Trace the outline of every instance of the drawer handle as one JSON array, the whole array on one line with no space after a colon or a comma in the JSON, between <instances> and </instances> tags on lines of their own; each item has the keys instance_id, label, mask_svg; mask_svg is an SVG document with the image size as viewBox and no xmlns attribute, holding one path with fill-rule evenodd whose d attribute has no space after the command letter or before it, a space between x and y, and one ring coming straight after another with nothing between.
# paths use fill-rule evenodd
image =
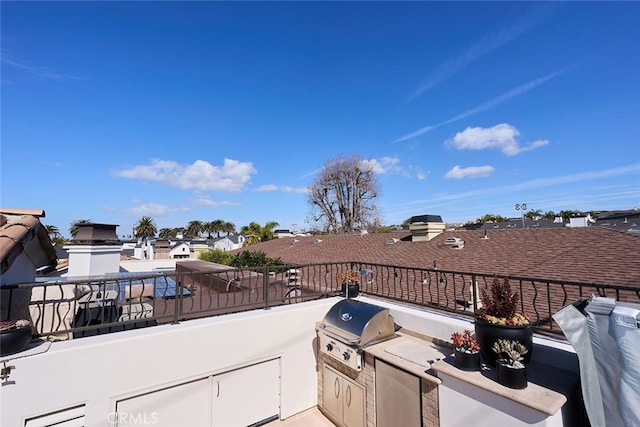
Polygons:
<instances>
[{"instance_id":1,"label":"drawer handle","mask_svg":"<svg viewBox=\"0 0 640 427\"><path fill-rule=\"evenodd\" d=\"M348 385L346 391L346 402L348 407L350 407L351 401L351 394L350 385Z\"/></svg>"},{"instance_id":2,"label":"drawer handle","mask_svg":"<svg viewBox=\"0 0 640 427\"><path fill-rule=\"evenodd\" d=\"M338 398L340 394L339 380L340 379L336 378L334 384L334 393L336 398Z\"/></svg>"}]
</instances>

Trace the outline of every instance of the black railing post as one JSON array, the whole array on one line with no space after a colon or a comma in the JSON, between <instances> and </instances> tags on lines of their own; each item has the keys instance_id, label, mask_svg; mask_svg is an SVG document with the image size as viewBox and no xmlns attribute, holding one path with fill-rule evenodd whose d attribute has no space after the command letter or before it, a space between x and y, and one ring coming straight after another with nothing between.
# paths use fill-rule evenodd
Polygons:
<instances>
[{"instance_id":1,"label":"black railing post","mask_svg":"<svg viewBox=\"0 0 640 427\"><path fill-rule=\"evenodd\" d=\"M183 285L182 280L179 280L176 273L176 288L175 292L176 292L175 298L176 298L174 306L174 316L173 323L178 325L179 321L179 316L181 311L183 291ZM154 282L155 285L155 279Z\"/></svg>"},{"instance_id":2,"label":"black railing post","mask_svg":"<svg viewBox=\"0 0 640 427\"><path fill-rule=\"evenodd\" d=\"M267 310L269 309L268 280L269 267L264 265L263 270L263 289L264 305L264 309Z\"/></svg>"}]
</instances>

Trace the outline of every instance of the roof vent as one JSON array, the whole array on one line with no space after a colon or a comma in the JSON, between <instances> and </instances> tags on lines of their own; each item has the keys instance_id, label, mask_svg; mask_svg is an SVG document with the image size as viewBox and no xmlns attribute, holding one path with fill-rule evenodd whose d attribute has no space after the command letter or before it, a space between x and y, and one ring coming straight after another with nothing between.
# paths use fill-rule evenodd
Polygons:
<instances>
[{"instance_id":1,"label":"roof vent","mask_svg":"<svg viewBox=\"0 0 640 427\"><path fill-rule=\"evenodd\" d=\"M319 239L316 239L315 242L317 244L321 243L323 240Z\"/></svg>"},{"instance_id":2,"label":"roof vent","mask_svg":"<svg viewBox=\"0 0 640 427\"><path fill-rule=\"evenodd\" d=\"M460 249L464 247L464 242L462 239L455 237L450 237L445 240L445 245L450 245L454 248L456 249Z\"/></svg>"},{"instance_id":3,"label":"roof vent","mask_svg":"<svg viewBox=\"0 0 640 427\"><path fill-rule=\"evenodd\" d=\"M292 239L291 244L292 245L293 245L299 242L299 240L297 239Z\"/></svg>"},{"instance_id":4,"label":"roof vent","mask_svg":"<svg viewBox=\"0 0 640 427\"><path fill-rule=\"evenodd\" d=\"M391 245L392 245L399 241L399 239L395 238L390 238L386 240L386 244Z\"/></svg>"}]
</instances>

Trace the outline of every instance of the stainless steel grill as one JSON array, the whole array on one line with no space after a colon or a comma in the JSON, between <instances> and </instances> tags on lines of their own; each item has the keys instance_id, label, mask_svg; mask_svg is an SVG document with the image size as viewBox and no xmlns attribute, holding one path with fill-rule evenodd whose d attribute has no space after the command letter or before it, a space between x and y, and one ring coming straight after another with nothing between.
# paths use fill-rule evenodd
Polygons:
<instances>
[{"instance_id":1,"label":"stainless steel grill","mask_svg":"<svg viewBox=\"0 0 640 427\"><path fill-rule=\"evenodd\" d=\"M362 369L362 363L361 348L391 338L395 336L395 322L388 309L356 300L344 299L334 305L325 316L320 325L319 339L322 352L328 355L358 371Z\"/></svg>"}]
</instances>

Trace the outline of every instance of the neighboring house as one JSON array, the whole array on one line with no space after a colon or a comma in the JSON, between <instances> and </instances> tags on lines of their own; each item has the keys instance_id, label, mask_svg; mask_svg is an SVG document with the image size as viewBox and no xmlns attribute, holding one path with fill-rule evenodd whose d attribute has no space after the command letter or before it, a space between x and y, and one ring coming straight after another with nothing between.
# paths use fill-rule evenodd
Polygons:
<instances>
[{"instance_id":1,"label":"neighboring house","mask_svg":"<svg viewBox=\"0 0 640 427\"><path fill-rule=\"evenodd\" d=\"M242 235L227 235L229 236L222 237L218 239L213 240L212 245L214 248L219 249L225 251L230 251L242 248L246 238Z\"/></svg>"},{"instance_id":2,"label":"neighboring house","mask_svg":"<svg viewBox=\"0 0 640 427\"><path fill-rule=\"evenodd\" d=\"M490 222L482 224L478 229L485 230L523 229L559 228L563 228L570 225L563 223L562 218L550 219L536 219L510 218L506 221L498 222Z\"/></svg>"},{"instance_id":3,"label":"neighboring house","mask_svg":"<svg viewBox=\"0 0 640 427\"><path fill-rule=\"evenodd\" d=\"M569 228L558 228L455 231L444 231L427 241L413 241L411 232L403 231L399 232L362 235L330 235L303 237L296 237L295 242L290 239L276 239L252 245L250 251L264 251L270 258L280 258L284 263L303 264L341 262L358 262L430 269L435 268L445 270L492 275L500 275L621 285L640 287L640 264L637 257L640 252L640 235L597 227Z\"/></svg>"},{"instance_id":4,"label":"neighboring house","mask_svg":"<svg viewBox=\"0 0 640 427\"><path fill-rule=\"evenodd\" d=\"M640 233L640 209L632 209L634 210L614 211L601 212L593 225L595 227L600 227L634 233Z\"/></svg>"},{"instance_id":5,"label":"neighboring house","mask_svg":"<svg viewBox=\"0 0 640 427\"><path fill-rule=\"evenodd\" d=\"M290 230L286 229L277 229L273 232L274 234L274 238L280 238L289 237L293 237L294 235Z\"/></svg>"},{"instance_id":6,"label":"neighboring house","mask_svg":"<svg viewBox=\"0 0 640 427\"><path fill-rule=\"evenodd\" d=\"M211 249L206 239L192 239L189 243L191 253L190 254L190 258L199 259L200 252L201 253Z\"/></svg>"},{"instance_id":7,"label":"neighboring house","mask_svg":"<svg viewBox=\"0 0 640 427\"><path fill-rule=\"evenodd\" d=\"M170 248L169 253L169 259L180 259L191 258L192 249L191 248L189 242L183 242L178 242Z\"/></svg>"}]
</instances>

